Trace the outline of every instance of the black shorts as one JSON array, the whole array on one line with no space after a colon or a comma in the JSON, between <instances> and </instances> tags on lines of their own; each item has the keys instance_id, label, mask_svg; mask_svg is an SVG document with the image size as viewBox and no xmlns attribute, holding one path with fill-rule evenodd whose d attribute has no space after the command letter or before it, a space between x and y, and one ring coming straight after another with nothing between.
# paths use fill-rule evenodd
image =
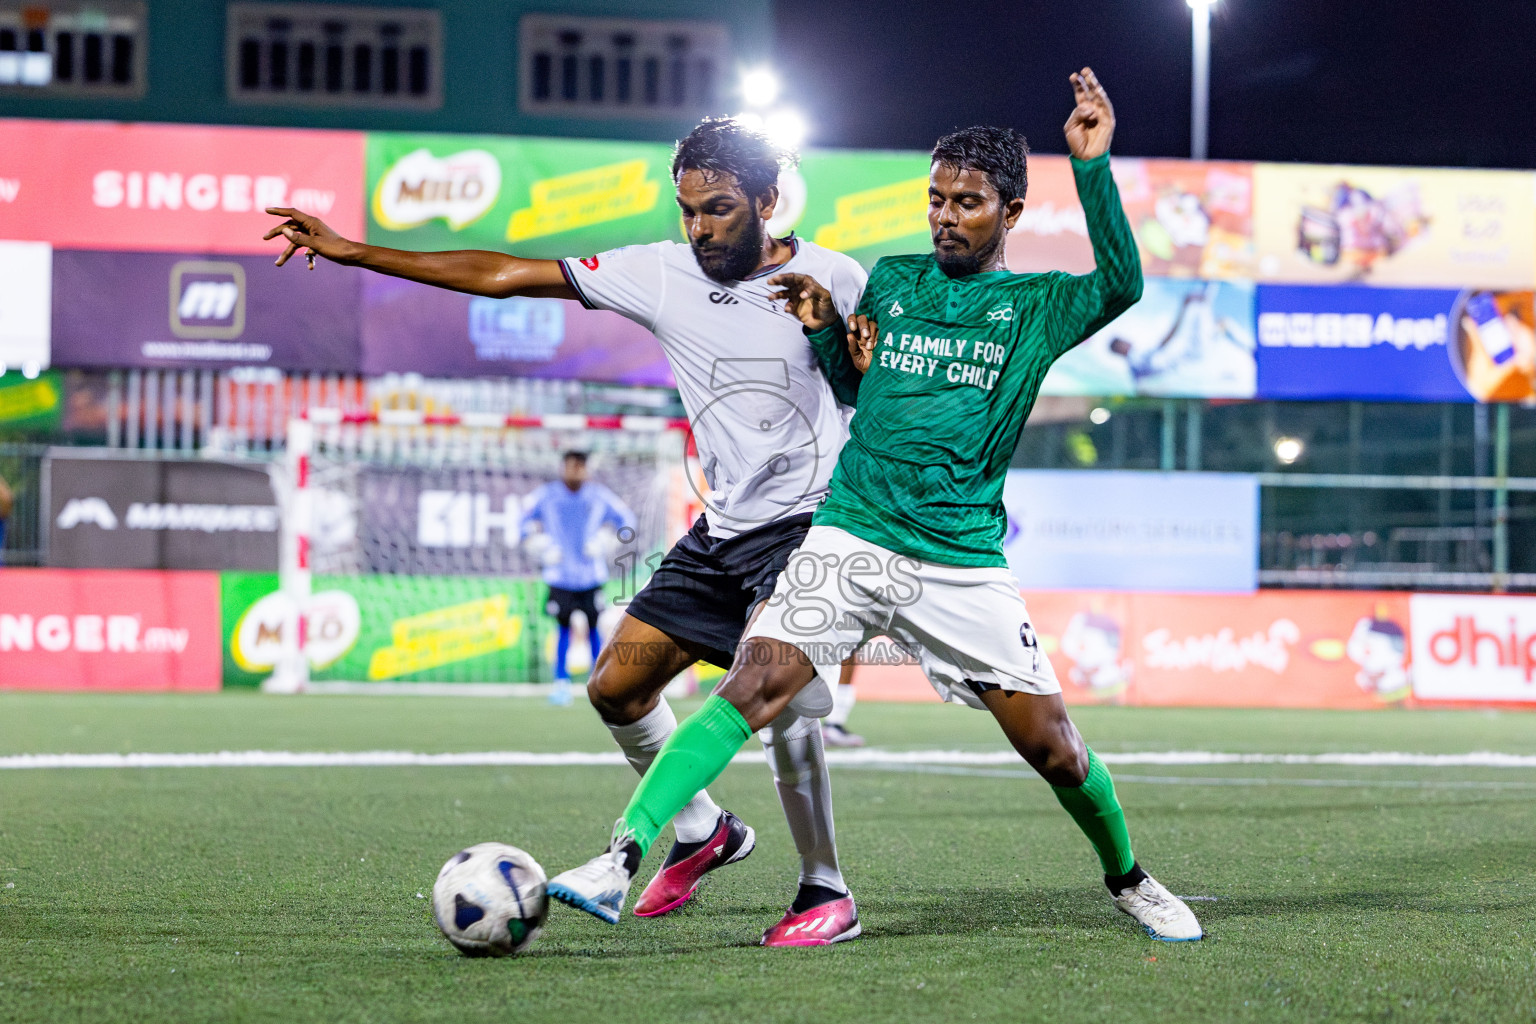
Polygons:
<instances>
[{"instance_id":1,"label":"black shorts","mask_svg":"<svg viewBox=\"0 0 1536 1024\"><path fill-rule=\"evenodd\" d=\"M549 599L546 606L546 613L555 618L562 628L569 628L572 614L579 610L585 614L588 630L596 630L598 616L600 588L594 588L582 590L570 590L550 585L549 590Z\"/></svg>"},{"instance_id":2,"label":"black shorts","mask_svg":"<svg viewBox=\"0 0 1536 1024\"><path fill-rule=\"evenodd\" d=\"M778 576L811 527L810 512L780 520L725 540L709 535L705 518L701 515L687 534L668 552L652 577L623 611L693 648L703 660L723 668L729 668L752 608L772 595Z\"/></svg>"}]
</instances>

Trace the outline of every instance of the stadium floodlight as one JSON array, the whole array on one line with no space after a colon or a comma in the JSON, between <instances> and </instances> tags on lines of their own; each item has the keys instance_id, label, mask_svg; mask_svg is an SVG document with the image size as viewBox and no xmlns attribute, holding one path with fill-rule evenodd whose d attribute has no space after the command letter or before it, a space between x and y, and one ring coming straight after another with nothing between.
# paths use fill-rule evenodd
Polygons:
<instances>
[{"instance_id":1,"label":"stadium floodlight","mask_svg":"<svg viewBox=\"0 0 1536 1024\"><path fill-rule=\"evenodd\" d=\"M756 131L762 131L765 127L765 119L758 111L745 110L735 114L735 120L747 128Z\"/></svg>"},{"instance_id":2,"label":"stadium floodlight","mask_svg":"<svg viewBox=\"0 0 1536 1024\"><path fill-rule=\"evenodd\" d=\"M1292 437L1282 436L1275 441L1273 448L1276 459L1284 465L1292 465L1299 459L1304 450L1304 445L1300 440Z\"/></svg>"},{"instance_id":3,"label":"stadium floodlight","mask_svg":"<svg viewBox=\"0 0 1536 1024\"><path fill-rule=\"evenodd\" d=\"M1101 407L1095 407L1090 411L1089 416L1090 421L1096 425L1101 425L1107 422L1111 417L1111 413L1107 408Z\"/></svg>"},{"instance_id":4,"label":"stadium floodlight","mask_svg":"<svg viewBox=\"0 0 1536 1024\"><path fill-rule=\"evenodd\" d=\"M1204 160L1207 155L1209 104L1210 13L1218 0L1185 0L1192 11L1192 44L1193 66L1191 100L1191 159Z\"/></svg>"},{"instance_id":5,"label":"stadium floodlight","mask_svg":"<svg viewBox=\"0 0 1536 1024\"><path fill-rule=\"evenodd\" d=\"M805 120L797 111L790 109L780 109L770 114L764 119L763 128L775 144L788 149L797 149L807 136L807 126Z\"/></svg>"},{"instance_id":6,"label":"stadium floodlight","mask_svg":"<svg viewBox=\"0 0 1536 1024\"><path fill-rule=\"evenodd\" d=\"M745 69L740 76L739 89L742 101L749 108L766 108L773 104L780 94L781 85L778 76L771 68L764 66Z\"/></svg>"}]
</instances>

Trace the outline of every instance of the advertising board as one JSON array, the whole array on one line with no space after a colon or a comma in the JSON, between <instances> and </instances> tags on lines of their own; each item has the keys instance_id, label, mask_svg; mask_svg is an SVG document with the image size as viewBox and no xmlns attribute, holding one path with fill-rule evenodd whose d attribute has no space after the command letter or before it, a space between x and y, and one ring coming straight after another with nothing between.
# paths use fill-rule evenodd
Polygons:
<instances>
[{"instance_id":1,"label":"advertising board","mask_svg":"<svg viewBox=\"0 0 1536 1024\"><path fill-rule=\"evenodd\" d=\"M5 568L0 587L0 689L101 690L216 690L220 686L218 577L215 573L106 571Z\"/></svg>"}]
</instances>

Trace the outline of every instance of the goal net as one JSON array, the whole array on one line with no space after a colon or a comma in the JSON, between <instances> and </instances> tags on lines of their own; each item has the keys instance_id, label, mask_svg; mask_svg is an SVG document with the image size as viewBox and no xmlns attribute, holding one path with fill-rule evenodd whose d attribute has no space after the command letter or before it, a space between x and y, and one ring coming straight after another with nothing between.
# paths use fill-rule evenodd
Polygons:
<instances>
[{"instance_id":1,"label":"goal net","mask_svg":"<svg viewBox=\"0 0 1536 1024\"><path fill-rule=\"evenodd\" d=\"M278 474L282 508L282 560L275 606L291 627L267 633L278 637L268 691L455 683L502 687L549 680L556 624L545 615L544 559L554 551L520 526L529 498L546 483L559 480L566 451L587 452L589 479L610 489L634 513L635 529L601 534L595 541L609 565L608 603L621 605L646 581L659 556L687 527L694 500L685 462L686 422L652 417L428 415L412 411L357 415L314 409L306 418L288 422L285 472Z\"/></svg>"}]
</instances>

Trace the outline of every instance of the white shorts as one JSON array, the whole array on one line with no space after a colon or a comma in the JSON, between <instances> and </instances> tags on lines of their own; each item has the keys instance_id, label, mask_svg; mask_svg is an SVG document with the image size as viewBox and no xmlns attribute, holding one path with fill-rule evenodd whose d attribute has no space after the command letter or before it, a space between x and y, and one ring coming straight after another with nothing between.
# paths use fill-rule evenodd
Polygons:
<instances>
[{"instance_id":1,"label":"white shorts","mask_svg":"<svg viewBox=\"0 0 1536 1024\"><path fill-rule=\"evenodd\" d=\"M743 638L767 637L793 644L811 659L819 679L808 688L817 691L837 684L842 661L873 637L888 636L916 659L941 699L983 709L980 691L998 689L1044 695L1062 692L1049 658L1042 651L1014 577L1006 567L960 567L924 562L872 544L836 527L813 526L779 577L774 592Z\"/></svg>"}]
</instances>

